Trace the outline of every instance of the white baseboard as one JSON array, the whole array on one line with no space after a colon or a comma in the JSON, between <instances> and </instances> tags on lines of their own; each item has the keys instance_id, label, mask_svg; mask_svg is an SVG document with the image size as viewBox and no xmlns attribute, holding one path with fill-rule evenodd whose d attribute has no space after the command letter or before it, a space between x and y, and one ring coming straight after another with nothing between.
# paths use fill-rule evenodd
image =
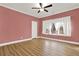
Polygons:
<instances>
[{"instance_id":1,"label":"white baseboard","mask_svg":"<svg viewBox=\"0 0 79 59\"><path fill-rule=\"evenodd\" d=\"M77 42L68 41L64 40L55 39L46 37L39 36L35 38L42 38L52 40L56 41L69 43L77 45L79 45L79 43ZM22 42L30 40L34 39L33 38L29 38L27 39L20 40L9 42L0 44L0 48L2 46L13 44Z\"/></svg>"},{"instance_id":2,"label":"white baseboard","mask_svg":"<svg viewBox=\"0 0 79 59\"><path fill-rule=\"evenodd\" d=\"M29 38L27 39L17 40L15 41L3 43L0 44L0 48L2 46L4 46L12 44L18 43L30 40L34 39L33 38ZM36 38L38 38L37 36Z\"/></svg>"},{"instance_id":3,"label":"white baseboard","mask_svg":"<svg viewBox=\"0 0 79 59\"><path fill-rule=\"evenodd\" d=\"M28 39L19 40L10 42L0 44L0 46L3 46L13 44L22 42L30 40L32 40L32 38L28 38Z\"/></svg>"},{"instance_id":4,"label":"white baseboard","mask_svg":"<svg viewBox=\"0 0 79 59\"><path fill-rule=\"evenodd\" d=\"M76 42L64 40L55 39L46 37L39 36L41 37L36 37L38 38L42 38L52 40L56 41L69 43L77 45L79 45L79 42Z\"/></svg>"}]
</instances>

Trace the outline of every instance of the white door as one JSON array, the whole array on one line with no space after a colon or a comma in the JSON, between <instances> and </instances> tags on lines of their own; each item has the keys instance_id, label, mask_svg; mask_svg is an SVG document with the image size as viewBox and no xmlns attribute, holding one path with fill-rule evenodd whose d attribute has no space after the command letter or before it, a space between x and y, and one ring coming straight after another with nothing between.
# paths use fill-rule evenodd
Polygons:
<instances>
[{"instance_id":1,"label":"white door","mask_svg":"<svg viewBox=\"0 0 79 59\"><path fill-rule=\"evenodd\" d=\"M36 38L37 36L37 22L36 21L32 21L32 38Z\"/></svg>"}]
</instances>

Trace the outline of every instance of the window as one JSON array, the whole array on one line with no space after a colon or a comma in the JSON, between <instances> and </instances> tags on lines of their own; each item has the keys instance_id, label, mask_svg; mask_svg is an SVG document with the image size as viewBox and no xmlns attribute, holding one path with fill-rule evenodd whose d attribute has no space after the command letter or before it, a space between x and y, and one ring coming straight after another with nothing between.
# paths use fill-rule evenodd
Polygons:
<instances>
[{"instance_id":1,"label":"window","mask_svg":"<svg viewBox=\"0 0 79 59\"><path fill-rule=\"evenodd\" d=\"M43 21L43 33L42 31L43 34L56 35L60 35L67 36L71 36L71 20L70 16L66 16L68 17L65 17L54 19L47 20Z\"/></svg>"}]
</instances>

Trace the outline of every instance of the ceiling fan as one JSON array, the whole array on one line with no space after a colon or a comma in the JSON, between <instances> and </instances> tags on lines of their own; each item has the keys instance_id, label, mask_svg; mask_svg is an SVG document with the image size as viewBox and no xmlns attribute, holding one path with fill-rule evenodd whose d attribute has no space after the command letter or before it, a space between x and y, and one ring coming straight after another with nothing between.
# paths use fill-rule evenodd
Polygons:
<instances>
[{"instance_id":1,"label":"ceiling fan","mask_svg":"<svg viewBox=\"0 0 79 59\"><path fill-rule=\"evenodd\" d=\"M41 10L42 11L48 12L49 11L45 9L53 6L51 5L53 4L48 5L43 7L43 3L39 3L40 7L32 7L32 9L38 9L38 14Z\"/></svg>"}]
</instances>

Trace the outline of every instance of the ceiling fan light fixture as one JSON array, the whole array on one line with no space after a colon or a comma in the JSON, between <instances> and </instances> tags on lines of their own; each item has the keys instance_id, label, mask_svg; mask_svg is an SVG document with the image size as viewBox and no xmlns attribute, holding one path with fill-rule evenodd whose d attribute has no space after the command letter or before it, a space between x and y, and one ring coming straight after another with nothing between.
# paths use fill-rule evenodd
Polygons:
<instances>
[{"instance_id":1,"label":"ceiling fan light fixture","mask_svg":"<svg viewBox=\"0 0 79 59\"><path fill-rule=\"evenodd\" d=\"M44 11L43 7L42 9L41 7L40 11Z\"/></svg>"}]
</instances>

